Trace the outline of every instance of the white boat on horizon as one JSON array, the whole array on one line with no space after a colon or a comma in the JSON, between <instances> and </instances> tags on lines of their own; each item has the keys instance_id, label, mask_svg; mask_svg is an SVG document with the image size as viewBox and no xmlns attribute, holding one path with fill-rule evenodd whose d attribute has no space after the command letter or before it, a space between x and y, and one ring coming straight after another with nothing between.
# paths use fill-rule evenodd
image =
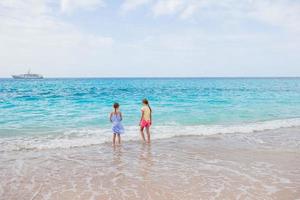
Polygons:
<instances>
[{"instance_id":1,"label":"white boat on horizon","mask_svg":"<svg viewBox=\"0 0 300 200\"><path fill-rule=\"evenodd\" d=\"M44 77L42 75L38 74L34 74L30 72L30 69L27 74L13 75L12 74L12 78L17 79L43 79Z\"/></svg>"}]
</instances>

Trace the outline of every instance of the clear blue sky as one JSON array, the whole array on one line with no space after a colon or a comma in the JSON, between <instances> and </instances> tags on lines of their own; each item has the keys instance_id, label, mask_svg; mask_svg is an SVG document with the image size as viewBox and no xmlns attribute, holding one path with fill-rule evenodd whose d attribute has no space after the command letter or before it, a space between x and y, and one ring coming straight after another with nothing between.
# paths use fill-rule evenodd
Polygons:
<instances>
[{"instance_id":1,"label":"clear blue sky","mask_svg":"<svg viewBox=\"0 0 300 200\"><path fill-rule=\"evenodd\" d=\"M146 0L0 0L0 77L8 77L12 74L24 73L30 67L33 72L40 73L48 77L67 77L140 76L300 76L300 0Z\"/></svg>"}]
</instances>

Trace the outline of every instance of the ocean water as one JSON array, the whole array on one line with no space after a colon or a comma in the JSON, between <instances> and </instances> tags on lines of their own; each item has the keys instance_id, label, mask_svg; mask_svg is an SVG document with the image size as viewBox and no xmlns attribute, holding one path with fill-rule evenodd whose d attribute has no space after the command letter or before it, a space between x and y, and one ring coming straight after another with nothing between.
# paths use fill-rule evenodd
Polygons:
<instances>
[{"instance_id":1,"label":"ocean water","mask_svg":"<svg viewBox=\"0 0 300 200\"><path fill-rule=\"evenodd\" d=\"M300 78L145 78L95 78L83 79L73 79L16 80L10 79L0 79L0 151L6 151L28 149L41 149L64 148L95 145L104 143L111 140L111 130L108 118L113 102L119 102L123 113L124 123L126 132L122 140L139 140L138 124L140 117L141 99L148 98L153 111L153 140L185 135L212 135L216 134L245 133L289 127L300 126Z\"/></svg>"}]
</instances>

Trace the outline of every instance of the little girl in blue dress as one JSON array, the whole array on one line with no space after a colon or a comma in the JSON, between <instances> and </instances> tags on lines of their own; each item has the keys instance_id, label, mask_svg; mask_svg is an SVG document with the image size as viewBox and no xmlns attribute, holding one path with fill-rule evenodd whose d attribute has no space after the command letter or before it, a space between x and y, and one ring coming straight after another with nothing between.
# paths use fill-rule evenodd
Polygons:
<instances>
[{"instance_id":1,"label":"little girl in blue dress","mask_svg":"<svg viewBox=\"0 0 300 200\"><path fill-rule=\"evenodd\" d=\"M113 107L114 109L114 110L110 115L110 120L112 124L113 138L113 142L112 140L113 146L116 144L116 135L118 139L118 143L120 146L121 142L121 139L120 135L124 133L124 129L122 123L121 124L122 118L122 114L119 110L119 106L120 107L118 103L114 103Z\"/></svg>"}]
</instances>

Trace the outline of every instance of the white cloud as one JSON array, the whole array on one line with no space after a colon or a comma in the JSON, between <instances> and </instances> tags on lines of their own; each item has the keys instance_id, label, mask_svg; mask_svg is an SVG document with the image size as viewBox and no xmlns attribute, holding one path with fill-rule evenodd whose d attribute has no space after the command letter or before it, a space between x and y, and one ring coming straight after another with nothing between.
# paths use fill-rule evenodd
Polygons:
<instances>
[{"instance_id":1,"label":"white cloud","mask_svg":"<svg viewBox=\"0 0 300 200\"><path fill-rule=\"evenodd\" d=\"M46 45L47 41L53 45L57 43L60 44L64 43L67 37L70 38L68 43L73 40L75 43L84 39L86 35L87 40L95 40L95 43L98 44L108 45L112 44L112 38L108 37L97 36L81 32L81 31L71 24L65 22L58 17L57 16L57 9L56 5L51 4L49 0L45 0L37 1L31 0L15 1L1 1L0 4L1 14L0 19L1 31L0 38L6 38L9 42L9 38L15 41L30 41L34 43L35 38L45 39L41 42Z\"/></svg>"},{"instance_id":2,"label":"white cloud","mask_svg":"<svg viewBox=\"0 0 300 200\"><path fill-rule=\"evenodd\" d=\"M38 1L30 0L16 1L1 1L0 4L0 60L1 58L0 68L9 66L11 67L23 65L30 65L37 68L43 66L60 65L71 66L89 61L96 53L99 57L114 45L114 40L108 36L104 36L81 31L79 28L60 19L59 16L60 11L59 2L53 3L53 1L43 0ZM8 67L6 74L12 73Z\"/></svg>"},{"instance_id":3,"label":"white cloud","mask_svg":"<svg viewBox=\"0 0 300 200\"><path fill-rule=\"evenodd\" d=\"M105 5L106 4L102 1L104 0L61 0L61 10L62 12L66 12L68 13L78 9L91 10L92 10L96 9L100 7L104 7Z\"/></svg>"},{"instance_id":4,"label":"white cloud","mask_svg":"<svg viewBox=\"0 0 300 200\"><path fill-rule=\"evenodd\" d=\"M192 3L188 5L187 5L185 9L184 9L180 15L180 18L185 19L186 19L192 16L198 9L200 5L199 3Z\"/></svg>"},{"instance_id":5,"label":"white cloud","mask_svg":"<svg viewBox=\"0 0 300 200\"><path fill-rule=\"evenodd\" d=\"M141 5L148 4L153 16L157 17L167 15L174 15L179 17L180 19L187 20L191 18L195 20L209 20L222 21L226 24L235 21L238 23L247 20L253 20L258 22L288 29L290 31L295 31L299 32L300 28L300 2L291 0L221 0L223 1L217 0L125 0L121 8L126 11L135 9Z\"/></svg>"},{"instance_id":6,"label":"white cloud","mask_svg":"<svg viewBox=\"0 0 300 200\"><path fill-rule=\"evenodd\" d=\"M160 0L162 1L158 1L154 4L152 9L155 16L166 15L174 14L175 13L181 9L184 2L183 0Z\"/></svg>"},{"instance_id":7,"label":"white cloud","mask_svg":"<svg viewBox=\"0 0 300 200\"><path fill-rule=\"evenodd\" d=\"M121 6L122 11L126 12L129 11L133 10L140 6L144 5L150 2L152 0L125 0Z\"/></svg>"},{"instance_id":8,"label":"white cloud","mask_svg":"<svg viewBox=\"0 0 300 200\"><path fill-rule=\"evenodd\" d=\"M280 26L285 27L292 31L295 31L300 32L300 2L292 1L282 1L284 0L270 1L271 0L260 1L256 0L253 4L253 9L249 12L249 16L266 23L276 26Z\"/></svg>"}]
</instances>

